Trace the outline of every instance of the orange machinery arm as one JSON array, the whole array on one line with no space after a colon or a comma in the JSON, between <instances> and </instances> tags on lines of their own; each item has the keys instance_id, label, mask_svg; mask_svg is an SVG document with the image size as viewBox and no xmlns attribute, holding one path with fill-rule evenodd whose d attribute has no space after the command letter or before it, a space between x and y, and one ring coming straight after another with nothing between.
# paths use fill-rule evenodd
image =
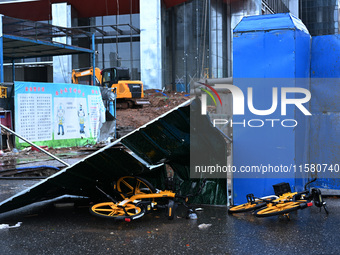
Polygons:
<instances>
[{"instance_id":1,"label":"orange machinery arm","mask_svg":"<svg viewBox=\"0 0 340 255\"><path fill-rule=\"evenodd\" d=\"M78 78L80 77L91 76L93 75L93 69L92 67L86 70L81 71L77 71L73 69L72 72L72 83L77 84L79 84ZM101 71L100 69L96 67L95 70L96 82L99 84L101 84L102 78ZM93 85L92 83L91 85Z\"/></svg>"}]
</instances>

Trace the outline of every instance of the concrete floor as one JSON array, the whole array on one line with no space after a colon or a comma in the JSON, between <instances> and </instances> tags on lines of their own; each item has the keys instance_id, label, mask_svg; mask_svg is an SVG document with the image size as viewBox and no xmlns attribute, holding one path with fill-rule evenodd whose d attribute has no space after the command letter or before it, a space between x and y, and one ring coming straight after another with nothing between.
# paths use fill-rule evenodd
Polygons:
<instances>
[{"instance_id":1,"label":"concrete floor","mask_svg":"<svg viewBox=\"0 0 340 255\"><path fill-rule=\"evenodd\" d=\"M226 207L203 207L203 211L198 212L198 220L189 220L184 218L185 214L184 208L179 208L177 219L170 221L165 217L165 213L161 211L146 215L140 219L130 223L113 221L95 217L90 214L87 206L75 207L35 206L31 206L18 210L14 213L8 213L0 215L0 224L6 223L12 225L22 221L21 227L8 229L0 229L0 240L1 254L130 254L250 254L340 254L339 240L340 236L339 228L340 224L340 200L335 198L328 198L327 201L330 212L328 217L324 212L320 213L318 208L314 207L292 213L290 221L279 217L265 218L257 218L250 214L228 215ZM33 182L0 180L0 197L2 200ZM203 223L212 225L208 228L200 230L198 226Z\"/></svg>"}]
</instances>

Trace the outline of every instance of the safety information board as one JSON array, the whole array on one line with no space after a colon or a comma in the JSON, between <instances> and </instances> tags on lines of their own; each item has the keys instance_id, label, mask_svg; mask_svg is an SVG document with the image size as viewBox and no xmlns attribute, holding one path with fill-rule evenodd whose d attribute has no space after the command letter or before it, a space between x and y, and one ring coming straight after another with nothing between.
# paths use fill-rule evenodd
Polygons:
<instances>
[{"instance_id":1,"label":"safety information board","mask_svg":"<svg viewBox=\"0 0 340 255\"><path fill-rule=\"evenodd\" d=\"M102 100L99 87L72 84L52 83L20 82L15 82L15 115L16 131L25 138L39 145L46 145L52 147L57 147L80 146L87 144L94 144L99 134L100 125L105 122L105 109ZM17 138L17 147L22 148L28 144Z\"/></svg>"},{"instance_id":2,"label":"safety information board","mask_svg":"<svg viewBox=\"0 0 340 255\"><path fill-rule=\"evenodd\" d=\"M52 140L52 131L51 127L52 119L52 113L51 109L52 103L52 96L48 94L47 95L41 94L18 94L18 105L16 113L20 121L16 123L21 135L26 138L30 140L39 141L48 140Z\"/></svg>"}]
</instances>

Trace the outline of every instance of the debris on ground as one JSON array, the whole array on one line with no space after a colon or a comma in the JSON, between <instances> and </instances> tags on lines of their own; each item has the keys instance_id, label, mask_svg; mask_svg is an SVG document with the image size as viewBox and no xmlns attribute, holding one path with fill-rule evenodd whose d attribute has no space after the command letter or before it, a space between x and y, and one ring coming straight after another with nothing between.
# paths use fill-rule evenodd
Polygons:
<instances>
[{"instance_id":1,"label":"debris on ground","mask_svg":"<svg viewBox=\"0 0 340 255\"><path fill-rule=\"evenodd\" d=\"M18 222L18 223L12 226L11 226L8 224L0 224L0 229L4 229L15 228L20 227L22 222Z\"/></svg>"},{"instance_id":2,"label":"debris on ground","mask_svg":"<svg viewBox=\"0 0 340 255\"><path fill-rule=\"evenodd\" d=\"M203 223L203 224L198 225L198 227L201 231L202 230L206 229L212 226L212 224L207 224Z\"/></svg>"},{"instance_id":3,"label":"debris on ground","mask_svg":"<svg viewBox=\"0 0 340 255\"><path fill-rule=\"evenodd\" d=\"M58 162L57 162L49 156L39 151L33 150L30 146L24 149L19 151L10 151L4 152L1 158L0 171L0 178L19 177L46 177L51 175L66 167ZM61 148L49 148L50 153L56 156L60 159L72 161L70 163L78 161L97 150L101 148L104 145L97 145L90 148L83 147Z\"/></svg>"},{"instance_id":4,"label":"debris on ground","mask_svg":"<svg viewBox=\"0 0 340 255\"><path fill-rule=\"evenodd\" d=\"M189 209L189 212L187 218L190 219L197 219L197 214L193 211L195 210Z\"/></svg>"}]
</instances>

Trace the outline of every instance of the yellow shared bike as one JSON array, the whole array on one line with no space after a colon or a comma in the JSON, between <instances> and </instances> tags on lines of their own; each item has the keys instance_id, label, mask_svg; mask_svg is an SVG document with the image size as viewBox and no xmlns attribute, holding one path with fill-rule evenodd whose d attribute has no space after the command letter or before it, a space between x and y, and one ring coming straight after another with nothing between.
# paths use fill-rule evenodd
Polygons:
<instances>
[{"instance_id":1,"label":"yellow shared bike","mask_svg":"<svg viewBox=\"0 0 340 255\"><path fill-rule=\"evenodd\" d=\"M175 199L179 199L184 206L188 208L188 214L192 214L196 212L187 204L189 197L194 196L200 193L205 183L204 179L198 192L193 195L180 196L175 192L171 190L158 190L149 182L145 178L130 176L125 176L118 179L118 180L114 185L114 192L120 196L121 200L119 201L113 198L98 187L95 187L111 201L107 202L97 203L90 207L90 212L96 216L129 222L141 217L147 213L160 208L166 209L168 219L173 219L175 214L175 210L178 204L175 203ZM162 199L161 203L158 202Z\"/></svg>"},{"instance_id":2,"label":"yellow shared bike","mask_svg":"<svg viewBox=\"0 0 340 255\"><path fill-rule=\"evenodd\" d=\"M326 203L323 199L320 189L316 188L307 188L313 182L317 180L315 178L308 182L307 182L304 188L305 190L301 192L291 192L289 183L280 183L273 186L275 194L270 196L259 198L255 197L253 194L249 194L246 196L247 200L247 203L235 206L231 206L228 210L228 213L232 214L236 213L249 212L253 211L253 214L257 217L267 217L274 216L283 215L289 218L289 213L295 211L307 208L314 205L320 208L324 208L325 211L328 215L328 210L326 206Z\"/></svg>"}]
</instances>

